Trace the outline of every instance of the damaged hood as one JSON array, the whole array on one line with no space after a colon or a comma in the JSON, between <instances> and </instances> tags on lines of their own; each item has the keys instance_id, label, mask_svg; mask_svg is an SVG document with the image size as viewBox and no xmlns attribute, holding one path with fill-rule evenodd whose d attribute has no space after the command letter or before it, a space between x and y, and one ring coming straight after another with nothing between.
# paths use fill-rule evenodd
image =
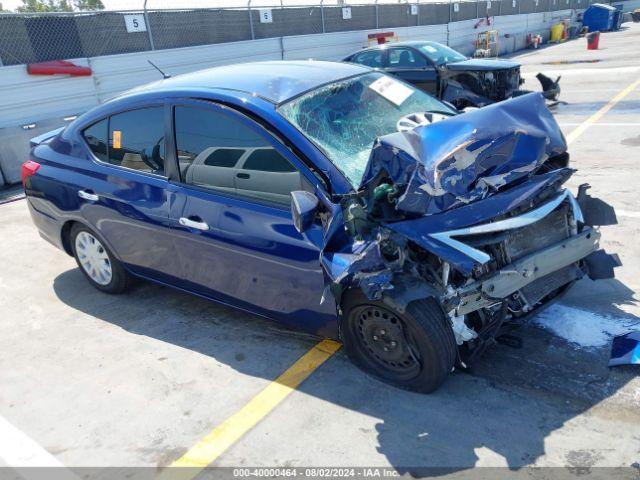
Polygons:
<instances>
[{"instance_id":1,"label":"damaged hood","mask_svg":"<svg viewBox=\"0 0 640 480\"><path fill-rule=\"evenodd\" d=\"M549 158L563 154L567 148L563 134L540 94L531 93L427 125L419 126L411 130L382 136L376 139L359 189L373 189L387 177L403 192L398 199L397 209L406 213L421 214L437 213L482 199L532 174Z\"/></svg>"},{"instance_id":2,"label":"damaged hood","mask_svg":"<svg viewBox=\"0 0 640 480\"><path fill-rule=\"evenodd\" d=\"M507 60L486 59L470 59L462 61L447 64L447 69L454 71L492 71L516 68L520 67L520 64Z\"/></svg>"}]
</instances>

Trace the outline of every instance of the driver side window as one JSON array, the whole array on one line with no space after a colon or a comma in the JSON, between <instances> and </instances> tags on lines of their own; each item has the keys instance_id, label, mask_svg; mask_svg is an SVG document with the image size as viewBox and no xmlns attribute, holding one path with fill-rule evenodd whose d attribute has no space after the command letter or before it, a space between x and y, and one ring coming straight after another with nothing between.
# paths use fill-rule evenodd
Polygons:
<instances>
[{"instance_id":1,"label":"driver side window","mask_svg":"<svg viewBox=\"0 0 640 480\"><path fill-rule=\"evenodd\" d=\"M84 130L83 135L87 144L97 158L104 162L130 169L164 176L165 147L164 136L164 107L150 107L117 114L96 123Z\"/></svg>"},{"instance_id":2,"label":"driver side window","mask_svg":"<svg viewBox=\"0 0 640 480\"><path fill-rule=\"evenodd\" d=\"M394 48L389 50L388 58L389 66L393 68L419 68L426 67L427 63L425 59L410 48Z\"/></svg>"}]
</instances>

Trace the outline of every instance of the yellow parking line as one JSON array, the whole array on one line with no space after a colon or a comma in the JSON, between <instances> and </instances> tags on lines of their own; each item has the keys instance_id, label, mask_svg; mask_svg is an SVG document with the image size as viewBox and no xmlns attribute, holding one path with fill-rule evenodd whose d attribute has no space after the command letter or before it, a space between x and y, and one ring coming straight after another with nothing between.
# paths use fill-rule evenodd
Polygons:
<instances>
[{"instance_id":1,"label":"yellow parking line","mask_svg":"<svg viewBox=\"0 0 640 480\"><path fill-rule=\"evenodd\" d=\"M159 478L172 479L187 479L195 477L200 471L213 462L233 444L258 423L340 348L341 344L332 340L323 340L317 344L275 380L251 400L240 410L215 428L161 474ZM190 468L170 468L172 467L192 467Z\"/></svg>"},{"instance_id":2,"label":"yellow parking line","mask_svg":"<svg viewBox=\"0 0 640 480\"><path fill-rule=\"evenodd\" d=\"M604 106L566 136L567 144L570 144L574 141L592 125L596 122L608 112L620 101L640 85L640 79L638 79L617 94Z\"/></svg>"}]
</instances>

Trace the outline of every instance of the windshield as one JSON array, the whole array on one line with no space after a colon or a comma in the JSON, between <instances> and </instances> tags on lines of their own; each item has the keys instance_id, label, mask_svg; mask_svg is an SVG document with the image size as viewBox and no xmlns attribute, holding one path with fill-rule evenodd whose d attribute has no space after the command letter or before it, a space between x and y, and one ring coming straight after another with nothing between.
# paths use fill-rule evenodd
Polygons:
<instances>
[{"instance_id":1,"label":"windshield","mask_svg":"<svg viewBox=\"0 0 640 480\"><path fill-rule=\"evenodd\" d=\"M374 141L377 137L397 132L397 123L400 118L413 113L432 112L455 114L453 110L429 95L393 78L377 72L367 74L347 79L320 87L290 101L279 108L279 112L291 123L322 150L325 154L345 175L355 188L359 186L373 146Z\"/></svg>"},{"instance_id":2,"label":"windshield","mask_svg":"<svg viewBox=\"0 0 640 480\"><path fill-rule=\"evenodd\" d=\"M426 55L431 61L437 65L442 65L448 63L453 63L462 61L467 59L465 56L454 50L444 45L434 42L426 42L417 48Z\"/></svg>"}]
</instances>

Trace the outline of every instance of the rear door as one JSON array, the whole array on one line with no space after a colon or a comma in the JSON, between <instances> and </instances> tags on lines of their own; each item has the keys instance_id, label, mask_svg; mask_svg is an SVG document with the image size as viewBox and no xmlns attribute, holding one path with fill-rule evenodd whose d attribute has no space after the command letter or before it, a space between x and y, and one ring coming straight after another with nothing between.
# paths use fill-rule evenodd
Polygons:
<instances>
[{"instance_id":1,"label":"rear door","mask_svg":"<svg viewBox=\"0 0 640 480\"><path fill-rule=\"evenodd\" d=\"M171 210L178 254L183 264L185 282L197 292L249 310L293 323L305 322L306 329L319 330L319 326L335 319L335 305L320 304L324 283L319 257L322 234L321 225L314 225L304 237L296 231L290 213L290 190L312 189L314 177L289 150L260 126L237 111L208 102L193 101L176 104L174 108L175 145L178 157L196 159L207 149L244 150L239 165L225 167L229 170L221 172L218 164L207 174L190 175L191 165L184 169L179 196ZM235 176L235 190L230 192L226 185L229 171Z\"/></svg>"},{"instance_id":2,"label":"rear door","mask_svg":"<svg viewBox=\"0 0 640 480\"><path fill-rule=\"evenodd\" d=\"M409 47L394 47L388 49L385 61L385 71L400 78L405 81L414 85L422 90L435 95L437 88L437 71L433 65L418 51Z\"/></svg>"},{"instance_id":3,"label":"rear door","mask_svg":"<svg viewBox=\"0 0 640 480\"><path fill-rule=\"evenodd\" d=\"M78 172L77 185L74 189L80 204L80 214L108 243L123 263L135 273L173 284L181 275L180 265L176 259L168 225L169 219L169 206L172 194L165 162L166 153L165 136L165 111L164 105L150 105L114 114L85 128L81 133L91 154L93 162L86 164L87 170Z\"/></svg>"}]
</instances>

